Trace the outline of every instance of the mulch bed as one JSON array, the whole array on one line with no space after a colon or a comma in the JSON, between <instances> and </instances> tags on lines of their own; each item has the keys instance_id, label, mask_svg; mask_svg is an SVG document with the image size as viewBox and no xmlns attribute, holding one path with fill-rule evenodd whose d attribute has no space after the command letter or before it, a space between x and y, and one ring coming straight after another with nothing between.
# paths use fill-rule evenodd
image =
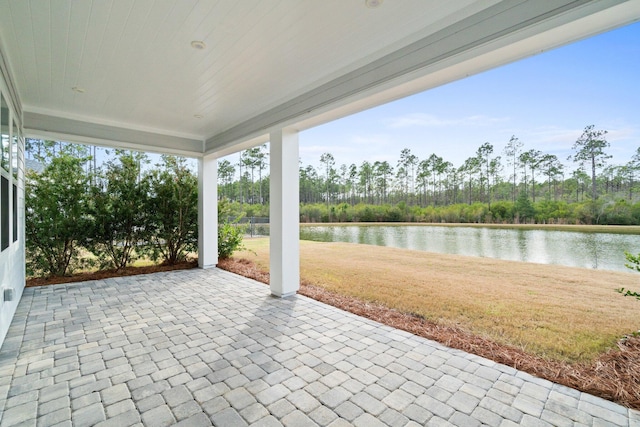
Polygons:
<instances>
[{"instance_id":1,"label":"mulch bed","mask_svg":"<svg viewBox=\"0 0 640 427\"><path fill-rule=\"evenodd\" d=\"M549 360L528 353L518 348L497 343L455 327L439 325L409 313L403 313L387 307L331 292L321 287L302 280L299 293L308 297L395 328L407 331L419 336L439 342L445 345L484 357L494 361L529 373L538 377L607 399L634 409L640 409L640 337L636 336L625 337L619 341L616 349L612 349L591 363L580 363L572 364ZM218 267L266 284L269 284L269 273L261 269L250 260L231 258L219 262Z\"/></svg>"},{"instance_id":2,"label":"mulch bed","mask_svg":"<svg viewBox=\"0 0 640 427\"><path fill-rule=\"evenodd\" d=\"M187 261L171 265L155 265L140 267L128 267L118 270L113 269L93 272L89 273L81 273L68 276L56 277L44 277L30 278L26 280L26 287L40 286L67 283L95 280L99 280L109 278L153 273L158 272L189 269L194 268L198 266L197 260L195 261Z\"/></svg>"}]
</instances>

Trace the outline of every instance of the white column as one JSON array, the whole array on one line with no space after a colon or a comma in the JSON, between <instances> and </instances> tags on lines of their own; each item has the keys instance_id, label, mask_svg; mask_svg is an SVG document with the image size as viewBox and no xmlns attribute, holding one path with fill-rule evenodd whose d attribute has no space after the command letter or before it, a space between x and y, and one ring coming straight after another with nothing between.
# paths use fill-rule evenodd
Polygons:
<instances>
[{"instance_id":1,"label":"white column","mask_svg":"<svg viewBox=\"0 0 640 427\"><path fill-rule=\"evenodd\" d=\"M217 183L218 179L217 174L217 158L213 157L205 157L199 159L198 164L198 259L199 267L204 269L215 267L218 261L218 245L217 236L218 230Z\"/></svg>"},{"instance_id":2,"label":"white column","mask_svg":"<svg viewBox=\"0 0 640 427\"><path fill-rule=\"evenodd\" d=\"M270 286L272 295L279 297L286 297L295 294L299 288L300 281L299 220L299 159L298 132L286 130L279 130L271 133L270 138Z\"/></svg>"}]
</instances>

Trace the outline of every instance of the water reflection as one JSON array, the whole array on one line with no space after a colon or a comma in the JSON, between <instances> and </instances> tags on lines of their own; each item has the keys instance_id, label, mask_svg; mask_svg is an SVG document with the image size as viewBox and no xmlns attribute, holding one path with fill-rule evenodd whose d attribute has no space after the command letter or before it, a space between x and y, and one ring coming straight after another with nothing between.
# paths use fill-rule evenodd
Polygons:
<instances>
[{"instance_id":1,"label":"water reflection","mask_svg":"<svg viewBox=\"0 0 640 427\"><path fill-rule=\"evenodd\" d=\"M624 271L630 271L625 268L624 251L640 253L640 241L639 236L603 233L590 233L544 230L500 229L477 227L416 226L314 226L301 228L300 235L302 240L327 241L337 241L395 247L434 252L486 257L517 261L573 266L585 268Z\"/></svg>"}]
</instances>

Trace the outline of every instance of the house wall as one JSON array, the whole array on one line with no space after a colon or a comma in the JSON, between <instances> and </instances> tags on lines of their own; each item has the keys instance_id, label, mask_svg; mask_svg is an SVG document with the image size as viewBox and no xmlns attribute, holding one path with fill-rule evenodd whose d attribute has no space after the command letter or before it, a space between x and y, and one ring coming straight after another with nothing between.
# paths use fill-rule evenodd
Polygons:
<instances>
[{"instance_id":1,"label":"house wall","mask_svg":"<svg viewBox=\"0 0 640 427\"><path fill-rule=\"evenodd\" d=\"M24 193L24 139L22 135L22 129L21 118L16 107L18 101L13 97L7 82L6 67L0 67L0 121L0 132L1 136L0 145L0 345L3 342L8 330L25 286L25 230L24 223L25 216Z\"/></svg>"}]
</instances>

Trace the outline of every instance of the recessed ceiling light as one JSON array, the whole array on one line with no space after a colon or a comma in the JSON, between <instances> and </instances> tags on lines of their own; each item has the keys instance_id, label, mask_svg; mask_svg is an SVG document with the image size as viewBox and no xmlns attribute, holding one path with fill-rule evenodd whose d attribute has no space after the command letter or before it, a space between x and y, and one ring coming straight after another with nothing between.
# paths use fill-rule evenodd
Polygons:
<instances>
[{"instance_id":1,"label":"recessed ceiling light","mask_svg":"<svg viewBox=\"0 0 640 427\"><path fill-rule=\"evenodd\" d=\"M195 114L193 117L197 119L199 119L203 118L203 115L199 114Z\"/></svg>"},{"instance_id":2,"label":"recessed ceiling light","mask_svg":"<svg viewBox=\"0 0 640 427\"><path fill-rule=\"evenodd\" d=\"M72 87L72 89L74 92L81 93L85 93L85 89L80 87L74 86L76 87Z\"/></svg>"},{"instance_id":3,"label":"recessed ceiling light","mask_svg":"<svg viewBox=\"0 0 640 427\"><path fill-rule=\"evenodd\" d=\"M206 46L204 42L202 41L192 41L191 43L191 47L195 48L193 49L201 50L205 49Z\"/></svg>"},{"instance_id":4,"label":"recessed ceiling light","mask_svg":"<svg viewBox=\"0 0 640 427\"><path fill-rule=\"evenodd\" d=\"M376 8L380 6L383 2L383 0L365 0L365 3L366 7L371 8Z\"/></svg>"}]
</instances>

